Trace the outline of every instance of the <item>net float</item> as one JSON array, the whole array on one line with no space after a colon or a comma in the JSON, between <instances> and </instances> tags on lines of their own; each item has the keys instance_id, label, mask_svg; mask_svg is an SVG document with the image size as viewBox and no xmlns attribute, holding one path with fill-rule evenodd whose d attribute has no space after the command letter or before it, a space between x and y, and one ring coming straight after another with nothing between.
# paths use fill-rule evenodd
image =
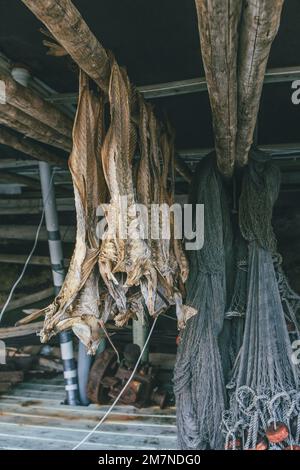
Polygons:
<instances>
[{"instance_id":1,"label":"net float","mask_svg":"<svg viewBox=\"0 0 300 470\"><path fill-rule=\"evenodd\" d=\"M236 439L234 440L230 440L226 446L225 444L225 450L238 450L242 449L242 444L240 439Z\"/></svg>"},{"instance_id":2,"label":"net float","mask_svg":"<svg viewBox=\"0 0 300 470\"><path fill-rule=\"evenodd\" d=\"M268 450L268 442L266 438L262 438L264 439L259 440L255 448L255 450L259 451Z\"/></svg>"},{"instance_id":3,"label":"net float","mask_svg":"<svg viewBox=\"0 0 300 470\"><path fill-rule=\"evenodd\" d=\"M284 441L288 438L289 434L289 432L288 427L283 423L279 422L275 425L274 423L267 428L266 435L270 443L279 443Z\"/></svg>"}]
</instances>

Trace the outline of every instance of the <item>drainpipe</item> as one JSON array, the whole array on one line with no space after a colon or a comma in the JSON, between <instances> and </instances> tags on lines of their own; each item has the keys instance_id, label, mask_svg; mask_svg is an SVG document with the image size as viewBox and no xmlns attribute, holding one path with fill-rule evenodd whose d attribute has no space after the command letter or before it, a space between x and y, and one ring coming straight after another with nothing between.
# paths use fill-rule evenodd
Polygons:
<instances>
[{"instance_id":1,"label":"drainpipe","mask_svg":"<svg viewBox=\"0 0 300 470\"><path fill-rule=\"evenodd\" d=\"M39 162L40 177L43 201L45 213L46 229L47 227L49 249L51 262L55 295L59 293L64 280L64 269L62 244L60 236L54 186L52 179L50 165L46 162ZM78 394L77 373L73 347L72 333L69 331L60 333L59 337L60 341L61 354L63 363L66 395L66 403L70 405L79 405ZM30 75L29 71L24 66L16 66L12 71L12 76L17 82L26 87L28 86Z\"/></svg>"}]
</instances>

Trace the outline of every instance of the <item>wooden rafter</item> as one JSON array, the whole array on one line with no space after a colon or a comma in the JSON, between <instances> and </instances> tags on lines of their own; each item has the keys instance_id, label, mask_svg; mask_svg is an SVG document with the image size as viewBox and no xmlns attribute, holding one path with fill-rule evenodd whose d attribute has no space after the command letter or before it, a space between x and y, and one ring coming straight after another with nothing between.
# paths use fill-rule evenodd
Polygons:
<instances>
[{"instance_id":1,"label":"wooden rafter","mask_svg":"<svg viewBox=\"0 0 300 470\"><path fill-rule=\"evenodd\" d=\"M43 99L34 91L19 84L7 73L3 71L0 71L0 80L4 82L5 84L6 99L9 104L20 110L63 135L70 139L72 135L72 120L66 116L54 106Z\"/></svg>"},{"instance_id":2,"label":"wooden rafter","mask_svg":"<svg viewBox=\"0 0 300 470\"><path fill-rule=\"evenodd\" d=\"M38 141L64 150L69 152L72 147L72 143L71 139L63 135L17 108L7 103L7 104L0 104L0 123L5 125L25 135L26 136Z\"/></svg>"}]
</instances>

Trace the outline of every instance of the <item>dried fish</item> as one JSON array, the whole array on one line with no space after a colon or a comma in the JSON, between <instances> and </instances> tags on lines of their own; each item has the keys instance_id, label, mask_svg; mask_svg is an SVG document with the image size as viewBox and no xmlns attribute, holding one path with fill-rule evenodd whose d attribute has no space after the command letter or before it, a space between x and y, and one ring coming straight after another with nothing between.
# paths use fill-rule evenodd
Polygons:
<instances>
[{"instance_id":1,"label":"dried fish","mask_svg":"<svg viewBox=\"0 0 300 470\"><path fill-rule=\"evenodd\" d=\"M81 71L80 76L80 91L79 102L73 132L73 148L69 161L69 167L72 175L74 190L77 222L76 241L75 248L66 277L60 292L51 305L20 322L27 323L43 313L45 314L44 328L41 332L41 342L46 342L54 335L71 327L89 349L94 353L99 324L98 319L100 314L96 306L98 295L94 295L97 291L97 276L95 272L100 247L96 232L97 220L96 215L99 204L105 202L107 189L100 161L99 153L103 139L103 97L98 98L90 91L88 77ZM87 325L83 332L83 324Z\"/></svg>"}]
</instances>

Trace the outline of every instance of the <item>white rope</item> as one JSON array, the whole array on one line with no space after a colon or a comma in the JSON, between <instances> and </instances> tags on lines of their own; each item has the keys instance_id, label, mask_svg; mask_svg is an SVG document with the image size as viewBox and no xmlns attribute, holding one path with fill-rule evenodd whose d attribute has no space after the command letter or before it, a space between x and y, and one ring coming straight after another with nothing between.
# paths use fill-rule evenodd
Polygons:
<instances>
[{"instance_id":1,"label":"white rope","mask_svg":"<svg viewBox=\"0 0 300 470\"><path fill-rule=\"evenodd\" d=\"M37 245L40 232L44 220L45 212L45 207L49 198L51 190L51 186L53 181L55 170L54 170L51 177L50 183L50 187L44 203L43 205L43 209L40 221L37 229L33 246L27 258L21 273L20 275L14 284L5 303L2 308L0 315L0 324L1 322L4 314L10 302L15 290L22 279L25 273L29 263L35 251Z\"/></svg>"},{"instance_id":2,"label":"white rope","mask_svg":"<svg viewBox=\"0 0 300 470\"><path fill-rule=\"evenodd\" d=\"M145 351L153 331L158 318L159 317L156 317L153 322L152 326L149 333L136 364L128 380L125 385L122 389L117 397L108 410L94 428L71 450L76 450L90 438L97 430L106 419L109 415L123 394L126 389L133 378L136 372L143 355Z\"/></svg>"}]
</instances>

